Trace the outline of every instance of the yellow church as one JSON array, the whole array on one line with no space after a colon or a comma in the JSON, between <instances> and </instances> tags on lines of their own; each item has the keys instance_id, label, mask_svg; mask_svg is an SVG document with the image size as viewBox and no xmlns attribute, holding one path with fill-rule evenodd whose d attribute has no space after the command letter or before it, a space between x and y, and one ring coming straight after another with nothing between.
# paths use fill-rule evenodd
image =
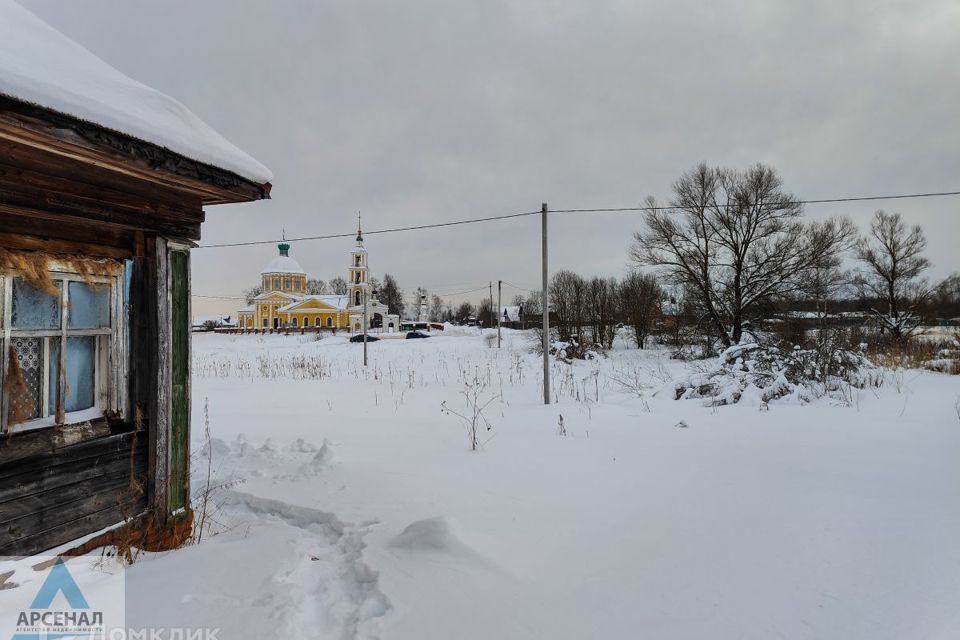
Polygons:
<instances>
[{"instance_id":1,"label":"yellow church","mask_svg":"<svg viewBox=\"0 0 960 640\"><path fill-rule=\"evenodd\" d=\"M376 298L376 291L369 290L368 282L369 266L361 229L358 224L356 244L351 253L347 279L348 287L346 295L307 294L307 275L298 262L289 255L290 245L285 242L278 245L279 253L261 272L261 293L255 297L250 305L237 311L238 328L252 330L294 329L363 331L365 317L368 330L392 332L399 329L399 315L388 313L388 309Z\"/></svg>"}]
</instances>

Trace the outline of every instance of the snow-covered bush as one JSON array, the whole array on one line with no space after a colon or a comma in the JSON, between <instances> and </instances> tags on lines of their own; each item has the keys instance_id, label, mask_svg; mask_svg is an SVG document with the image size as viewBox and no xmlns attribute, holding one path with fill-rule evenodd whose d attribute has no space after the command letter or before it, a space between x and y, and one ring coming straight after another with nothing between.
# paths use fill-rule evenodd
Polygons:
<instances>
[{"instance_id":1,"label":"snow-covered bush","mask_svg":"<svg viewBox=\"0 0 960 640\"><path fill-rule=\"evenodd\" d=\"M954 374L960 374L960 331L952 339L941 341L936 345L936 355L923 363L924 368L945 373Z\"/></svg>"},{"instance_id":2,"label":"snow-covered bush","mask_svg":"<svg viewBox=\"0 0 960 640\"><path fill-rule=\"evenodd\" d=\"M579 343L574 337L569 342L557 341L552 344L550 352L559 360L563 362L570 363L574 360L591 360L603 354L604 351L602 346L585 341Z\"/></svg>"},{"instance_id":3,"label":"snow-covered bush","mask_svg":"<svg viewBox=\"0 0 960 640\"><path fill-rule=\"evenodd\" d=\"M880 371L860 352L835 346L803 349L799 346L789 349L752 342L732 346L721 354L713 367L683 379L675 381L670 385L676 399L701 398L713 406L738 403L744 395L752 395L764 403L793 394L800 400L806 400L819 395L840 393L846 386L861 387L881 384Z\"/></svg>"}]
</instances>

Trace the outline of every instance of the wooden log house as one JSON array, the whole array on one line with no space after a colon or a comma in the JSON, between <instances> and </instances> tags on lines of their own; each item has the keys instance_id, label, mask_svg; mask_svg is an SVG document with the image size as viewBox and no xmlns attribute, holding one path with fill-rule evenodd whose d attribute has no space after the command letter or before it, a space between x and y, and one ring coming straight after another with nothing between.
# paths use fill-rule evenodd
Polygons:
<instances>
[{"instance_id":1,"label":"wooden log house","mask_svg":"<svg viewBox=\"0 0 960 640\"><path fill-rule=\"evenodd\" d=\"M80 63L87 83L93 73L132 96L145 96L143 119L149 123L150 101L171 112L181 108L191 127L204 133L177 152L136 130L136 136L122 129L122 116L103 111L111 126L98 125L96 115L82 118L61 111L55 95L44 105L44 95L9 95L20 92L0 67L0 434L0 556L34 554L125 522L152 530L153 535L181 537L190 531L190 249L199 238L206 205L252 201L269 197L269 174L253 169L240 176L232 162L227 169L209 160L217 155L196 152L207 138L226 142L176 102L123 76L60 34L44 32L33 15L5 15L31 34L28 46L47 46L42 55L63 51L68 55L54 66L64 75Z\"/></svg>"}]
</instances>

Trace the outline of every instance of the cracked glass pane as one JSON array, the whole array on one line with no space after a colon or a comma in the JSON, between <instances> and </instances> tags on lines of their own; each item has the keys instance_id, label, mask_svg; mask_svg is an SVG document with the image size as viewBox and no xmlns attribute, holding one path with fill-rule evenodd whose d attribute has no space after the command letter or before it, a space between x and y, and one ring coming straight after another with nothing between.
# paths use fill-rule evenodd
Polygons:
<instances>
[{"instance_id":1,"label":"cracked glass pane","mask_svg":"<svg viewBox=\"0 0 960 640\"><path fill-rule=\"evenodd\" d=\"M55 282L56 293L44 291L21 279L14 279L12 291L11 322L13 329L56 329L60 327L60 298L59 291L61 283Z\"/></svg>"},{"instance_id":2,"label":"cracked glass pane","mask_svg":"<svg viewBox=\"0 0 960 640\"><path fill-rule=\"evenodd\" d=\"M95 385L96 336L85 336L83 337L68 337L66 351L66 379L65 412L71 412L86 409L94 406Z\"/></svg>"},{"instance_id":3,"label":"cracked glass pane","mask_svg":"<svg viewBox=\"0 0 960 640\"><path fill-rule=\"evenodd\" d=\"M70 282L68 294L69 305L68 322L68 328L75 329L85 329L108 328L110 324L110 286L106 284L89 284L82 282Z\"/></svg>"}]
</instances>

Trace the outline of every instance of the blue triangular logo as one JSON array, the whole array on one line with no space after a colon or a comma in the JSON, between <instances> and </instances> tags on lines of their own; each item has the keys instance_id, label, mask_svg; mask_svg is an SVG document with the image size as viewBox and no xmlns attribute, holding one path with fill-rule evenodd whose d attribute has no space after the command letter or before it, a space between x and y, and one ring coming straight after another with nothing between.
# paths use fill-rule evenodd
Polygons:
<instances>
[{"instance_id":1,"label":"blue triangular logo","mask_svg":"<svg viewBox=\"0 0 960 640\"><path fill-rule=\"evenodd\" d=\"M62 558L57 558L41 588L35 597L31 605L32 609L48 609L58 593L62 593L70 607L74 609L89 609L89 605L72 576Z\"/></svg>"}]
</instances>

